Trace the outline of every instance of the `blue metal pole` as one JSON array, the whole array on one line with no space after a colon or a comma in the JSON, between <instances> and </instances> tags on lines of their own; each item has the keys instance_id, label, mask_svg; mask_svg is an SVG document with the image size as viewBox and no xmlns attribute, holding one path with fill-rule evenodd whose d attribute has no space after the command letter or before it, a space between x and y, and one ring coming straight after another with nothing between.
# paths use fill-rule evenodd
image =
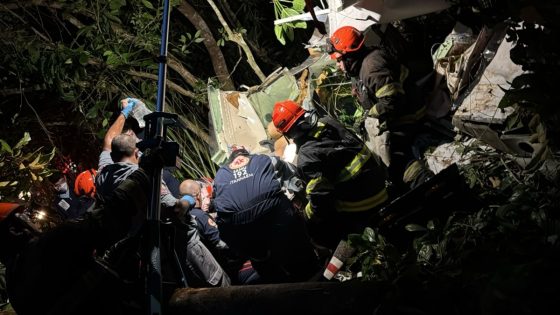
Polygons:
<instances>
[{"instance_id":1,"label":"blue metal pole","mask_svg":"<svg viewBox=\"0 0 560 315\"><path fill-rule=\"evenodd\" d=\"M144 258L147 265L146 286L147 299L149 315L158 315L162 314L162 282L161 259L160 251L161 245L160 216L161 209L160 196L161 192L162 168L155 168L152 175L152 190L147 211L147 227L146 240L147 244L146 251ZM169 9L170 5L168 0L164 0L161 46L159 60L158 85L156 107L156 112L164 112L166 89L167 55L169 23L170 18ZM165 141L163 123L164 118L162 116L157 120L155 138L161 142Z\"/></svg>"}]
</instances>

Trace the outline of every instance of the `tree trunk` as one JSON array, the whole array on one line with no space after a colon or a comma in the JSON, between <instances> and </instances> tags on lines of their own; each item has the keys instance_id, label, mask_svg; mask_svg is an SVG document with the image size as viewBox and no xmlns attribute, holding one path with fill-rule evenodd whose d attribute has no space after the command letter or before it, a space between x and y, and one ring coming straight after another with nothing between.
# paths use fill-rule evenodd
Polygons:
<instances>
[{"instance_id":1,"label":"tree trunk","mask_svg":"<svg viewBox=\"0 0 560 315\"><path fill-rule=\"evenodd\" d=\"M358 281L336 282L314 282L292 283L261 285L236 286L221 288L204 288L200 289L190 288L176 290L170 301L171 314L182 314L197 315L201 314L224 315L242 314L247 315L260 315L264 314L271 315L284 315L293 313L326 315L331 314L373 314L376 307L381 303L383 294L386 286L378 283Z\"/></svg>"},{"instance_id":2,"label":"tree trunk","mask_svg":"<svg viewBox=\"0 0 560 315\"><path fill-rule=\"evenodd\" d=\"M185 0L177 6L178 11L182 13L195 27L198 30L200 30L202 38L204 39L203 43L208 51L213 67L218 79L221 84L223 89L228 90L234 90L235 88L232 80L231 80L229 71L223 54L216 42L208 25L196 10Z\"/></svg>"}]
</instances>

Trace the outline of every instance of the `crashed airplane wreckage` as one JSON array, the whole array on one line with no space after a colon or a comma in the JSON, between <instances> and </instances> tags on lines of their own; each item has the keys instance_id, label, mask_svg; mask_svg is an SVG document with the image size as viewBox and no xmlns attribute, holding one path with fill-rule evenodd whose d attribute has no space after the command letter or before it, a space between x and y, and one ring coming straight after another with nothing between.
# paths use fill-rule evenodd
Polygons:
<instances>
[{"instance_id":1,"label":"crashed airplane wreckage","mask_svg":"<svg viewBox=\"0 0 560 315\"><path fill-rule=\"evenodd\" d=\"M529 133L524 129L506 130L507 120L515 111L510 108L499 108L499 104L513 79L523 73L521 67L513 63L508 55L513 45L504 40L508 24L503 23L491 28L484 28L477 36L459 24L434 54L434 69L437 78L433 98L428 110L434 123L452 117L447 132L454 134L453 128L482 141L500 151L514 155L522 166L531 167L539 160L546 146L546 140ZM297 100L307 109L313 108L314 81L331 61L327 54L319 54L309 58L304 64L293 69L280 69L269 76L263 84L240 91L223 91L209 84L208 92L211 114L211 130L216 144L211 148L213 161L218 164L224 163L231 145L241 144L254 153L275 154L289 161L294 161L295 149L271 126L271 113L275 102L287 99ZM297 308L310 314L355 314L372 313L381 303L386 284L372 282L350 281L344 282L319 282L261 285L241 287L195 289L191 288L177 290L170 300L170 311L177 314L283 314ZM453 160L428 157L428 164L437 175L419 187L394 200L379 213L376 224L387 235L397 241L407 223L449 214L450 209L474 211L482 206L471 196ZM447 8L447 1L429 1L431 10L425 11L426 7L414 10L418 2L408 1L343 1L330 0L328 9L316 12L332 25L352 25L365 31L371 24L411 17ZM300 19L310 19L310 16L302 15Z\"/></svg>"}]
</instances>

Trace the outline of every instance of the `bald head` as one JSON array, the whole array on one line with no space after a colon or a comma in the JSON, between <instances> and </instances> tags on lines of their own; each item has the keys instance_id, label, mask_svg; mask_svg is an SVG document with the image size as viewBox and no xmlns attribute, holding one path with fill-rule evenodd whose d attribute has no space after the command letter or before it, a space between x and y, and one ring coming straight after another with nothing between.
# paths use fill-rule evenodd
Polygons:
<instances>
[{"instance_id":1,"label":"bald head","mask_svg":"<svg viewBox=\"0 0 560 315\"><path fill-rule=\"evenodd\" d=\"M200 187L199 183L193 180L188 179L184 181L180 184L179 189L181 195L190 195L196 198L200 193Z\"/></svg>"}]
</instances>

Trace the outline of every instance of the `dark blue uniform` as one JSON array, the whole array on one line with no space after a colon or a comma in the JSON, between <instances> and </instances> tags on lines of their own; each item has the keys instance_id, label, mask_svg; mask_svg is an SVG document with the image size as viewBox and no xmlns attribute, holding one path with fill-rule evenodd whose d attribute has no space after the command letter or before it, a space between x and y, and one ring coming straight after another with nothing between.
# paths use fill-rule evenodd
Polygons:
<instances>
[{"instance_id":1,"label":"dark blue uniform","mask_svg":"<svg viewBox=\"0 0 560 315\"><path fill-rule=\"evenodd\" d=\"M265 282L296 281L303 281L308 279L318 270L317 259L304 226L303 218L297 214L291 202L282 191L282 182L293 175L288 164L273 157L262 155L252 155L248 156L239 156L229 164L223 166L218 170L214 182L216 194L214 203L218 216L218 225L221 237L231 248L250 258L253 266ZM247 163L239 163L248 159Z\"/></svg>"},{"instance_id":2,"label":"dark blue uniform","mask_svg":"<svg viewBox=\"0 0 560 315\"><path fill-rule=\"evenodd\" d=\"M215 246L221 241L219 231L216 223L212 217L206 212L198 208L193 208L189 213L194 216L197 223L199 232L203 238L203 241L206 243L207 247L213 247L209 245Z\"/></svg>"}]
</instances>

